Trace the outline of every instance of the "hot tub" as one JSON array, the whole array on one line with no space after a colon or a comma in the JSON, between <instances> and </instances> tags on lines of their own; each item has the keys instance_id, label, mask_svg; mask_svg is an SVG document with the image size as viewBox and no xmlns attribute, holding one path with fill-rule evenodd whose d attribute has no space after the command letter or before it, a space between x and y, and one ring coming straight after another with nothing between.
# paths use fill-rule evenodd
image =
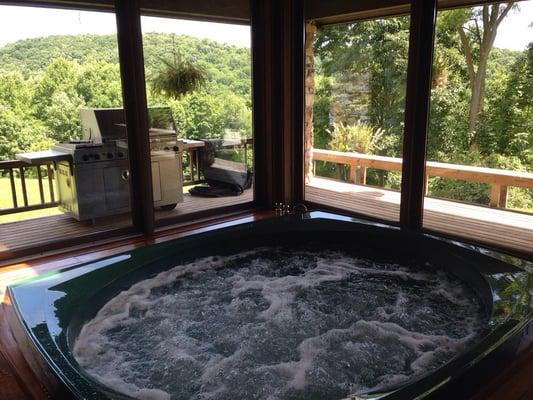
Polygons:
<instances>
[{"instance_id":1,"label":"hot tub","mask_svg":"<svg viewBox=\"0 0 533 400\"><path fill-rule=\"evenodd\" d=\"M131 393L140 398L235 398L246 392L247 398L270 399L330 398L401 399L466 399L532 339L528 332L533 321L532 262L490 250L426 234L407 233L398 228L326 212L314 211L307 213L234 224L170 241L32 278L7 288L14 312L11 324L31 366L43 380L52 372L71 396L82 399L131 398ZM119 377L103 376L105 368L123 368L132 361L120 346L145 318L152 318L142 338L150 339L155 325L165 323L155 312L169 315L168 335L172 340L156 358L161 338L140 349L152 364L132 364L132 369L154 375L174 374L164 360L192 358L182 350L191 348L176 332L183 327L180 315L195 313L186 329L195 329L194 345L210 331L206 321L231 318L235 314L252 315L241 324L236 319L233 344L226 345L232 330L222 336L223 327L213 327L204 366L218 365L210 373L185 368L175 375L178 387L188 387L187 373L204 384L181 394L164 392L151 384L134 392ZM248 353L240 358L245 364L240 370L228 361L241 353L240 343L247 342L266 358L260 366L249 364L256 356ZM301 324L281 332L283 341L264 341L274 327L286 328L287 314L298 314ZM267 280L257 276L256 267L268 275L270 270L256 260L274 255L273 268L285 271ZM413 304L417 319L412 326L405 294L415 293L420 304ZM226 382L246 383L248 379L254 388L243 392L237 387L222 395ZM234 311L222 316L213 310L225 301ZM157 299L147 297L176 281L172 292L163 291ZM477 313L473 329L467 330L472 318L459 314L467 310ZM286 340L297 343L291 357L281 342ZM344 381L329 388L329 375L340 375ZM435 316L439 301L445 303L446 316ZM101 357L104 363L89 367L90 359ZM364 285L376 281L381 294ZM218 293L213 300L198 291L205 286L207 294ZM369 316L364 312L370 303L377 311ZM375 363L383 364L386 372L376 372ZM440 362L433 359L437 352L446 353ZM439 324L451 330L449 337L442 333ZM131 305L144 295L141 308ZM102 347L101 341L113 344L118 348ZM339 363L329 364L327 353ZM193 307L184 311L185 302ZM232 273L233 266L243 269ZM238 374L228 381L230 373Z\"/></svg>"}]
</instances>

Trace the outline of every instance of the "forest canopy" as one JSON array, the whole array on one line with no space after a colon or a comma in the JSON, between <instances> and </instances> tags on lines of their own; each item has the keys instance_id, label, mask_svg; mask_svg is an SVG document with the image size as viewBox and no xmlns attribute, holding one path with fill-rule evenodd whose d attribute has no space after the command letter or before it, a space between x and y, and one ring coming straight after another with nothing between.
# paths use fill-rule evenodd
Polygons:
<instances>
[{"instance_id":1,"label":"forest canopy","mask_svg":"<svg viewBox=\"0 0 533 400\"><path fill-rule=\"evenodd\" d=\"M80 107L122 107L122 98L116 37L112 35L62 35L16 41L0 48L0 159L12 159L17 152L46 149L54 142L80 138L79 111ZM249 48L241 48L208 40L181 35L158 33L147 33L143 38L148 100L149 105L168 105L172 107L180 137L222 137L226 130L238 131L244 138L251 135L251 57ZM206 71L206 83L199 89L178 99L171 98L152 90L150 83L160 69L163 59L178 51L185 62L192 63Z\"/></svg>"}]
</instances>

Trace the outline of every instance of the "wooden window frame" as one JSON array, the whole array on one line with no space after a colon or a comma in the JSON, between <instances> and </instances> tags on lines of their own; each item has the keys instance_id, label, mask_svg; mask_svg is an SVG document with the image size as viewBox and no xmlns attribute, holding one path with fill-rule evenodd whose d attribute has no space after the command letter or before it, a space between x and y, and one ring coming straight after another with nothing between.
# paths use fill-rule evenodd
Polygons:
<instances>
[{"instance_id":1,"label":"wooden window frame","mask_svg":"<svg viewBox=\"0 0 533 400\"><path fill-rule=\"evenodd\" d=\"M258 163L256 155L261 144L256 142L256 131L261 132L260 125L255 122L255 118L262 114L255 111L255 103L254 90L256 83L261 81L253 67L254 53L254 33L251 22L249 23L240 19L232 19L224 18L216 19L170 12L166 9L159 11L153 9L145 10L142 6L143 0L134 0L138 2L137 10L139 15L134 17L136 25L138 19L138 28L141 32L140 39L142 48L141 16L146 16L173 19L183 19L184 16L191 20L197 21L226 23L246 25L250 24L252 47L251 45L252 77L252 98L253 140L252 151L254 155L254 178L253 189L254 193L253 200L247 202L189 213L181 215L168 217L163 219L156 220L154 216L147 218L153 220L153 225L150 231L142 230L142 222L138 225L138 229L143 233L147 235L152 235L155 231L159 232L179 224L188 223L193 223L205 218L213 218L230 215L237 213L259 210L264 202L261 201L263 192L258 188L258 181L262 179L262 174L257 174ZM151 157L149 147L148 152L144 154L150 162ZM141 62L144 72L144 59ZM145 81L143 72L143 85ZM122 0L116 0L118 4ZM149 184L151 188L151 179Z\"/></svg>"},{"instance_id":2,"label":"wooden window frame","mask_svg":"<svg viewBox=\"0 0 533 400\"><path fill-rule=\"evenodd\" d=\"M260 171L254 175L254 199L250 202L211 209L183 215L156 220L154 215L152 193L141 189L152 186L151 176L149 140L147 122L145 129L128 131L128 143L133 144L132 148L137 157L135 161L145 165L132 173L132 214L133 224L137 231L148 236L152 236L156 229L159 231L177 224L186 223L193 223L202 218L219 216L260 209L261 205L268 204L265 198L267 191L261 190L258 186L265 176L265 168L261 168L261 158L256 157L262 145L262 141L256 142L257 131L261 136L261 126L254 120L263 114L256 111L255 98L252 94L253 113L253 127L254 143L252 149L254 156L254 171ZM124 98L124 107L129 126L128 114L133 115L133 123L136 128L147 121L147 102L146 102L141 16L145 15L169 18L183 18L182 14L169 14L168 10L163 10L159 13L152 9L147 12L142 8L143 0L115 0L115 12L117 19L117 33L121 20L127 32L123 36L124 40L119 41L119 54L121 48L134 48L135 57L120 59L121 73ZM256 82L262 81L262 77L252 67L252 93L261 92L255 88ZM252 66L255 58L254 34L256 30L252 21ZM212 18L199 18L195 20L212 21ZM133 81L127 76L138 76L137 80ZM128 95L132 101L127 107L127 99ZM223 22L230 22L226 18Z\"/></svg>"},{"instance_id":3,"label":"wooden window frame","mask_svg":"<svg viewBox=\"0 0 533 400\"><path fill-rule=\"evenodd\" d=\"M403 153L400 212L400 226L409 229L418 230L422 228L425 185L426 154L430 105L432 70L435 31L437 11L437 0L412 0L411 5L411 13L406 97L405 108L405 124L403 142Z\"/></svg>"},{"instance_id":4,"label":"wooden window frame","mask_svg":"<svg viewBox=\"0 0 533 400\"><path fill-rule=\"evenodd\" d=\"M150 169L145 165L150 159L149 155L146 101L140 20L141 15L182 18L188 15L168 9L145 5L171 4L163 0L87 0L83 1L55 0L4 1L0 0L0 4L34 6L115 12L117 20L117 40L119 45L121 76L123 83L124 106L129 124L137 124L137 128L127 131L133 160L147 171L132 170L132 208L133 228L105 232L106 239L128 233L151 237L156 229L160 230L169 225L180 223L193 223L200 218L213 217L251 210L271 209L276 202L291 204L301 203L347 213L324 205L304 201L303 135L304 113L304 62L305 22L319 4L327 15L315 15L315 21L326 24L411 14L405 121L400 222L385 221L354 213L348 213L391 224L397 224L407 230L424 231L422 224L425 176L424 172L429 111L431 68L437 9L471 6L495 2L483 0L397 0L381 0L374 2L349 2L345 0L249 0L251 33L253 122L254 140L254 200L251 202L155 221L151 199L153 193L143 193L142 187L151 187ZM66 239L57 245L64 247L86 242L88 236ZM189 14L192 19L212 21L217 17ZM233 20L227 16L218 20L235 23L246 23L242 16ZM47 250L49 245L34 248L35 252Z\"/></svg>"},{"instance_id":5,"label":"wooden window frame","mask_svg":"<svg viewBox=\"0 0 533 400\"><path fill-rule=\"evenodd\" d=\"M3 254L2 258L12 259L29 256L47 251L75 246L89 242L110 239L120 240L126 236L152 238L155 233L169 229L178 224L193 224L202 219L207 220L261 209L272 205L269 195L271 188L262 183L272 179L272 166L265 157L256 157L256 154L264 152L265 140L254 141L253 149L255 166L254 201L188 214L156 221L154 216L152 191L143 189L151 186L150 150L149 146L148 123L141 24L140 15L159 16L169 18L184 18L183 14L177 14L171 10L162 8L160 13L152 8L146 11L141 7L147 0L100 0L78 1L61 0L49 1L34 0L26 1L16 0L14 1L0 1L0 5L6 5L106 12L114 12L117 22L117 39L123 100L127 125L134 128L127 130L130 159L131 199L132 227L113 229L105 232L55 240L42 243L20 251ZM257 133L263 138L268 137L262 123L272 114L256 111L255 101L266 88L256 88L258 82L264 81L266 69L252 68L253 115L254 137ZM257 27L252 22L252 63L266 62L262 48L269 41L256 43L254 38L264 36L265 26ZM242 17L234 19L197 16L190 15L190 19L231 23L248 23ZM264 106L266 102L259 100L257 105ZM250 7L256 3L251 0ZM169 3L159 1L162 5Z\"/></svg>"},{"instance_id":6,"label":"wooden window frame","mask_svg":"<svg viewBox=\"0 0 533 400\"><path fill-rule=\"evenodd\" d=\"M437 0L413 0L409 2L402 0L390 0L380 1L375 5L380 8L368 9L362 4L351 5L343 0L338 0L331 3L320 3L324 8L321 12L330 8L339 15L321 17L312 20L319 26L351 22L356 22L406 15L410 15L409 44L404 115L403 155L400 210L399 221L377 218L362 213L345 210L323 204L305 201L309 207L320 207L407 229L418 230L422 228L423 205L425 181L425 173L427 130L429 111L431 72L431 68L433 56L434 32L436 21Z\"/></svg>"},{"instance_id":7,"label":"wooden window frame","mask_svg":"<svg viewBox=\"0 0 533 400\"><path fill-rule=\"evenodd\" d=\"M424 204L426 180L425 176L430 97L431 99L431 69L433 57L437 11L455 8L481 6L500 2L492 0L377 0L370 5L362 2L355 3L344 0L334 0L327 2L320 0L306 0L306 21L314 21L318 26L406 15L410 15L410 29L404 130L400 214L399 222L372 217L364 214L306 201L305 204L311 207L318 207L366 219L397 226L404 230L427 233L493 249L526 258L531 256L520 252L443 232L436 232L423 226ZM303 129L299 135L304 136ZM305 75L303 69L300 74Z\"/></svg>"},{"instance_id":8,"label":"wooden window frame","mask_svg":"<svg viewBox=\"0 0 533 400\"><path fill-rule=\"evenodd\" d=\"M117 0L115 4L115 11L117 23L117 37L124 109L127 128L128 148L131 176L130 180L131 184L131 214L134 227L140 232L146 235L154 235L155 217L153 207L153 199L151 165L146 90L145 85L144 62L142 38L140 5L138 0L123 1Z\"/></svg>"}]
</instances>

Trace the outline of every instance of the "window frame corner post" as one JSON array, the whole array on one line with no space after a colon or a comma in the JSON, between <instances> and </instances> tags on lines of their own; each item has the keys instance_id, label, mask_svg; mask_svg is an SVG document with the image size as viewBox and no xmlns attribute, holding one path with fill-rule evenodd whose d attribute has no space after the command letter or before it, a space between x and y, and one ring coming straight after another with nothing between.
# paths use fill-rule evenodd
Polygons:
<instances>
[{"instance_id":1,"label":"window frame corner post","mask_svg":"<svg viewBox=\"0 0 533 400\"><path fill-rule=\"evenodd\" d=\"M272 189L273 191L272 138L270 132L273 132L272 121L272 86L267 84L271 79L272 66L269 62L272 58L272 26L267 22L271 19L272 11L271 2L264 0L250 0L251 18L251 34L252 40L251 44L252 58L252 97L253 107L252 114L253 122L254 180L254 201L260 206L269 208L273 207Z\"/></svg>"},{"instance_id":2,"label":"window frame corner post","mask_svg":"<svg viewBox=\"0 0 533 400\"><path fill-rule=\"evenodd\" d=\"M409 46L405 116L401 191L400 222L401 227L416 230L422 229L425 191L426 170L426 154L430 105L432 70L437 10L437 0L411 0Z\"/></svg>"},{"instance_id":3,"label":"window frame corner post","mask_svg":"<svg viewBox=\"0 0 533 400\"><path fill-rule=\"evenodd\" d=\"M304 148L305 90L305 15L304 8L306 3L302 0L291 0L291 18L293 30L292 35L292 78L291 92L292 106L291 115L292 125L291 129L293 162L292 173L292 203L296 204L304 202L305 192L305 170L304 166L305 160Z\"/></svg>"},{"instance_id":4,"label":"window frame corner post","mask_svg":"<svg viewBox=\"0 0 533 400\"><path fill-rule=\"evenodd\" d=\"M291 204L303 201L303 173L304 63L304 21L303 0L251 0L253 76L253 95L254 109L253 114L255 158L256 164L255 194L257 203L268 208L277 202Z\"/></svg>"},{"instance_id":5,"label":"window frame corner post","mask_svg":"<svg viewBox=\"0 0 533 400\"><path fill-rule=\"evenodd\" d=\"M131 192L131 212L133 224L139 231L149 236L154 233L154 213L152 183L150 147L148 125L147 102L145 82L143 49L141 23L140 0L114 0L117 28L117 37L123 100L127 131Z\"/></svg>"}]
</instances>

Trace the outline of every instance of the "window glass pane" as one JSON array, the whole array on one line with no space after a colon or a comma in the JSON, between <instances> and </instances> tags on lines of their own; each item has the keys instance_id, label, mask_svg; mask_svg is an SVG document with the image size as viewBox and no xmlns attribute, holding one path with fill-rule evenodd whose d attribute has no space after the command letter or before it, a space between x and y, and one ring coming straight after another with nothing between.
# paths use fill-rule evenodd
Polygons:
<instances>
[{"instance_id":1,"label":"window glass pane","mask_svg":"<svg viewBox=\"0 0 533 400\"><path fill-rule=\"evenodd\" d=\"M122 97L118 58L115 15L111 13L58 9L11 6L0 6L0 161L0 252L11 252L49 242L59 242L91 234L98 234L131 225L129 203L130 198L128 150L124 126L106 124L89 111L96 108L122 107Z\"/></svg>"},{"instance_id":2,"label":"window glass pane","mask_svg":"<svg viewBox=\"0 0 533 400\"><path fill-rule=\"evenodd\" d=\"M250 32L249 26L142 16L142 22L150 133L153 191L156 210L156 219L164 219L253 201L253 166Z\"/></svg>"},{"instance_id":3,"label":"window glass pane","mask_svg":"<svg viewBox=\"0 0 533 400\"><path fill-rule=\"evenodd\" d=\"M424 214L424 227L519 250L533 251L533 28L530 24L533 13L533 0L509 4L505 3L438 11L427 157L428 183Z\"/></svg>"},{"instance_id":4,"label":"window glass pane","mask_svg":"<svg viewBox=\"0 0 533 400\"><path fill-rule=\"evenodd\" d=\"M320 26L312 36L313 26L308 23L306 38L306 154L313 154L306 160L306 200L367 215L376 218L397 221L399 217L402 145L409 32L409 16L389 18L343 24Z\"/></svg>"}]
</instances>

